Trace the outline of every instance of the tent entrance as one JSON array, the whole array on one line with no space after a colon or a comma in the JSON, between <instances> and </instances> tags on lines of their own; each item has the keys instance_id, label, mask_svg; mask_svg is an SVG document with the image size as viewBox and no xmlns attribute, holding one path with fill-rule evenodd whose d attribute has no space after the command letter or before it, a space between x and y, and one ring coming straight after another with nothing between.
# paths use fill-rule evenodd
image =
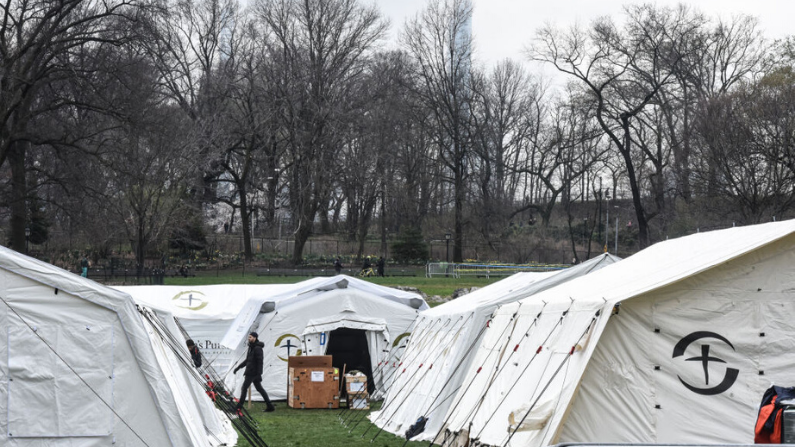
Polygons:
<instances>
[{"instance_id":1,"label":"tent entrance","mask_svg":"<svg viewBox=\"0 0 795 447\"><path fill-rule=\"evenodd\" d=\"M344 365L346 373L353 370L357 370L367 375L368 379L368 392L372 393L374 389L372 365L367 339L367 335L365 330L345 328L339 328L331 331L328 340L328 345L326 349L326 355L332 355L333 366L339 369L341 375Z\"/></svg>"}]
</instances>

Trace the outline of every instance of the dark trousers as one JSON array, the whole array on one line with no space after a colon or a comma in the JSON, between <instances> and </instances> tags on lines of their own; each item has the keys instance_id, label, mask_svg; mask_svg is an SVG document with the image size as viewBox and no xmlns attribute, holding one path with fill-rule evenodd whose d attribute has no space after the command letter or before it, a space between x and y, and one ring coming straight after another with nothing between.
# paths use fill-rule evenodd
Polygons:
<instances>
[{"instance_id":1,"label":"dark trousers","mask_svg":"<svg viewBox=\"0 0 795 447\"><path fill-rule=\"evenodd\" d=\"M261 385L262 380L261 377L256 377L246 376L243 384L239 401L236 408L240 409L243 407L249 387L253 384L256 390L260 393L268 407L272 407L272 404L265 389Z\"/></svg>"}]
</instances>

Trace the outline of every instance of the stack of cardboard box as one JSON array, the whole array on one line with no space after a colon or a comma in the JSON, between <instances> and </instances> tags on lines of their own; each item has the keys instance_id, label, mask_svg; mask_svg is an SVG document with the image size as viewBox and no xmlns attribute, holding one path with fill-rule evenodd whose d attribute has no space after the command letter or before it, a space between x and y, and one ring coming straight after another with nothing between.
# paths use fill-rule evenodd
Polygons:
<instances>
[{"instance_id":1,"label":"stack of cardboard box","mask_svg":"<svg viewBox=\"0 0 795 447\"><path fill-rule=\"evenodd\" d=\"M332 365L332 356L291 356L288 360L288 406L295 408L339 408L339 373Z\"/></svg>"},{"instance_id":2,"label":"stack of cardboard box","mask_svg":"<svg viewBox=\"0 0 795 447\"><path fill-rule=\"evenodd\" d=\"M357 410L364 410L369 409L369 396L367 386L367 376L362 373L357 371L358 372L352 372L345 375L347 399L347 404L350 409Z\"/></svg>"}]
</instances>

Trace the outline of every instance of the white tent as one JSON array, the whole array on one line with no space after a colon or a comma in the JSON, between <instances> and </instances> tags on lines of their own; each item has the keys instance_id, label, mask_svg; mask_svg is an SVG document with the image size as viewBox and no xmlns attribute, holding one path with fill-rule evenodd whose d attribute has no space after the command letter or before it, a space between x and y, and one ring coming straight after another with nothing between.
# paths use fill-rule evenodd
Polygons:
<instances>
[{"instance_id":1,"label":"white tent","mask_svg":"<svg viewBox=\"0 0 795 447\"><path fill-rule=\"evenodd\" d=\"M207 407L200 397L203 391L198 383L189 384L185 379L185 372L173 367L164 368L164 353L157 352L158 340L150 338L150 330L129 296L48 264L0 247L0 327L5 328L0 333L0 415L0 445L97 446L117 445L132 446L213 446L236 443L237 436L227 418Z\"/></svg>"},{"instance_id":2,"label":"white tent","mask_svg":"<svg viewBox=\"0 0 795 447\"><path fill-rule=\"evenodd\" d=\"M232 350L221 345L221 340L249 300L253 297L281 293L301 287L294 284L225 284L223 285L188 286L155 285L149 286L114 286L114 288L132 296L136 303L161 311L170 313L177 317L180 324L194 341L215 370L222 373L226 371L234 360Z\"/></svg>"},{"instance_id":3,"label":"white tent","mask_svg":"<svg viewBox=\"0 0 795 447\"><path fill-rule=\"evenodd\" d=\"M541 446L564 442L693 444L710 443L752 443L758 403L770 384L793 385L792 354L795 349L795 300L795 220L697 234L656 244L619 263L498 309L463 382L467 392L460 392L446 418L446 429L437 441L446 445L460 445L470 439L478 445Z\"/></svg>"},{"instance_id":4,"label":"white tent","mask_svg":"<svg viewBox=\"0 0 795 447\"><path fill-rule=\"evenodd\" d=\"M491 315L499 305L519 300L617 262L620 259L607 253L581 264L559 271L518 273L449 302L422 312L414 326L410 340L400 361L390 363L384 373L393 381L381 411L370 415L371 420L388 431L402 435L408 427L422 417L428 418L425 433L416 438L430 440L440 427L456 393L460 390L464 376L468 370Z\"/></svg>"},{"instance_id":5,"label":"white tent","mask_svg":"<svg viewBox=\"0 0 795 447\"><path fill-rule=\"evenodd\" d=\"M336 364L349 358L348 371L357 366L369 373L377 390L384 389L383 377L379 373L379 363L386 362L392 345L403 339L420 311L429 308L423 299L416 294L378 285L343 275L327 278L317 278L297 284L295 288L281 294L257 296L245 306L222 341L223 346L235 347L235 359L243 359L247 349L246 335L251 331L257 331L264 346L263 384L272 399L286 399L287 361L289 355L334 355ZM242 383L242 370L236 377L229 373L225 380L230 388L237 389ZM253 398L258 399L257 393L253 393Z\"/></svg>"}]
</instances>

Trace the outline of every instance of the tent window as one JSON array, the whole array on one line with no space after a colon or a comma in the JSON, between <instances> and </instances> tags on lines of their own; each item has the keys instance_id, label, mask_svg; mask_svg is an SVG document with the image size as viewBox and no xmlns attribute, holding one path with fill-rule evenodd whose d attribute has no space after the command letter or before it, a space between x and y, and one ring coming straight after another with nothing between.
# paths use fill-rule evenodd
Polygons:
<instances>
[{"instance_id":1,"label":"tent window","mask_svg":"<svg viewBox=\"0 0 795 447\"><path fill-rule=\"evenodd\" d=\"M374 388L371 362L366 335L366 331L362 330L345 328L339 328L332 331L328 339L328 346L326 351L326 355L333 355L333 366L337 368L342 372L345 365L345 372L357 370L367 375L368 379L368 392L372 393Z\"/></svg>"},{"instance_id":2,"label":"tent window","mask_svg":"<svg viewBox=\"0 0 795 447\"><path fill-rule=\"evenodd\" d=\"M37 327L35 333L21 322L12 320L8 329L8 364L9 368L7 425L9 436L15 438L107 436L111 433L113 420L111 411L97 396L112 406L113 382L113 326L77 326ZM52 348L48 347L39 337L45 339Z\"/></svg>"}]
</instances>

